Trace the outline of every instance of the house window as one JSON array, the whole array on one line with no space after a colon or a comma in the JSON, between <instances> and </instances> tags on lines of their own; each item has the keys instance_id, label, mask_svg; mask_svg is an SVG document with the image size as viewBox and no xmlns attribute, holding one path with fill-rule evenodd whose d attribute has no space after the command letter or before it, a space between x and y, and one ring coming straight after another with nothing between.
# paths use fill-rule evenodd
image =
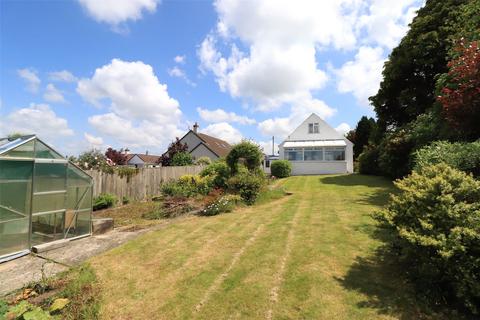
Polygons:
<instances>
[{"instance_id":1,"label":"house window","mask_svg":"<svg viewBox=\"0 0 480 320\"><path fill-rule=\"evenodd\" d=\"M327 148L329 147L325 148L325 160L328 161L341 161L345 160L345 148Z\"/></svg>"},{"instance_id":2,"label":"house window","mask_svg":"<svg viewBox=\"0 0 480 320\"><path fill-rule=\"evenodd\" d=\"M308 148L304 148L304 161L322 161L323 159L323 149L319 147L310 147Z\"/></svg>"},{"instance_id":3,"label":"house window","mask_svg":"<svg viewBox=\"0 0 480 320\"><path fill-rule=\"evenodd\" d=\"M319 133L319 123L309 123L308 126L308 130L309 134L318 133Z\"/></svg>"},{"instance_id":4,"label":"house window","mask_svg":"<svg viewBox=\"0 0 480 320\"><path fill-rule=\"evenodd\" d=\"M303 161L303 149L301 148L285 148L284 153L284 157L286 160L295 161Z\"/></svg>"}]
</instances>

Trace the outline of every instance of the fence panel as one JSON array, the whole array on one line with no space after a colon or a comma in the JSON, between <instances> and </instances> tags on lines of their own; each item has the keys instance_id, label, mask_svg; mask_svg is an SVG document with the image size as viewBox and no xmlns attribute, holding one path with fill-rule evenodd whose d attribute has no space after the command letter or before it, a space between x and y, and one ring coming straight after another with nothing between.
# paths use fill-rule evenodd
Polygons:
<instances>
[{"instance_id":1,"label":"fence panel","mask_svg":"<svg viewBox=\"0 0 480 320\"><path fill-rule=\"evenodd\" d=\"M203 166L184 166L182 167L170 167L148 168L141 168L138 173L129 178L120 176L116 174L109 174L95 170L90 170L86 172L93 178L94 186L93 191L95 197L102 193L108 193L116 195L120 199L127 197L132 200L143 200L151 196L160 194L161 184L169 180L177 179L186 174L198 174L203 168Z\"/></svg>"}]
</instances>

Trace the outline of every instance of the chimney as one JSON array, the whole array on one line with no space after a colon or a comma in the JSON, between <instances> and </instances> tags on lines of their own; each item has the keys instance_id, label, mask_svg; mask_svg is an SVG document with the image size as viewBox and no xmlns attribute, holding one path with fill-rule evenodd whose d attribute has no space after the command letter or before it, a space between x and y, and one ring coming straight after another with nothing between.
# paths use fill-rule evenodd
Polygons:
<instances>
[{"instance_id":1,"label":"chimney","mask_svg":"<svg viewBox=\"0 0 480 320\"><path fill-rule=\"evenodd\" d=\"M145 153L147 156L149 153L149 151L147 149Z\"/></svg>"},{"instance_id":2,"label":"chimney","mask_svg":"<svg viewBox=\"0 0 480 320\"><path fill-rule=\"evenodd\" d=\"M193 132L197 133L199 126L197 122L196 121L193 127Z\"/></svg>"},{"instance_id":3,"label":"chimney","mask_svg":"<svg viewBox=\"0 0 480 320\"><path fill-rule=\"evenodd\" d=\"M131 151L127 148L129 147L125 148L124 153L125 155L129 154L129 151Z\"/></svg>"}]
</instances>

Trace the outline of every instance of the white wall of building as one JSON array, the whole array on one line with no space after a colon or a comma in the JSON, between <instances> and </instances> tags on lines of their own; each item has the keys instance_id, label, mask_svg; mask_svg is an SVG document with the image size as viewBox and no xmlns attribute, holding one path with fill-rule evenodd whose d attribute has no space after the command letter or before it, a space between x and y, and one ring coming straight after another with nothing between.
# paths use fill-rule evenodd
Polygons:
<instances>
[{"instance_id":1,"label":"white wall of building","mask_svg":"<svg viewBox=\"0 0 480 320\"><path fill-rule=\"evenodd\" d=\"M353 143L347 139L324 121L317 114L312 114L283 141L279 146L280 159L284 159L284 144L288 141L305 141L328 140L344 140L346 144L345 149L345 160L341 161L291 161L292 167L292 175L334 174L353 173ZM309 123L319 123L319 133L309 133Z\"/></svg>"}]
</instances>

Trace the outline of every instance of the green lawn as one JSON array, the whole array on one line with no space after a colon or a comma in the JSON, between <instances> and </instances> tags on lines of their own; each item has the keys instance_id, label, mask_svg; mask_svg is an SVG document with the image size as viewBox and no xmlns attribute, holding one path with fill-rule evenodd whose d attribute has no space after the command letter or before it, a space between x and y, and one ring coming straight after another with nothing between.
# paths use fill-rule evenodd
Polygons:
<instances>
[{"instance_id":1,"label":"green lawn","mask_svg":"<svg viewBox=\"0 0 480 320\"><path fill-rule=\"evenodd\" d=\"M189 219L170 225L165 229L149 233L90 261L99 278L102 293L101 314L104 319L351 319L426 319L431 317L420 312L408 287L398 275L393 264L379 254L380 241L370 214L384 204L393 188L391 183L381 178L357 175L343 176L322 176L292 177L280 182L294 194L277 200L214 217Z\"/></svg>"}]
</instances>

